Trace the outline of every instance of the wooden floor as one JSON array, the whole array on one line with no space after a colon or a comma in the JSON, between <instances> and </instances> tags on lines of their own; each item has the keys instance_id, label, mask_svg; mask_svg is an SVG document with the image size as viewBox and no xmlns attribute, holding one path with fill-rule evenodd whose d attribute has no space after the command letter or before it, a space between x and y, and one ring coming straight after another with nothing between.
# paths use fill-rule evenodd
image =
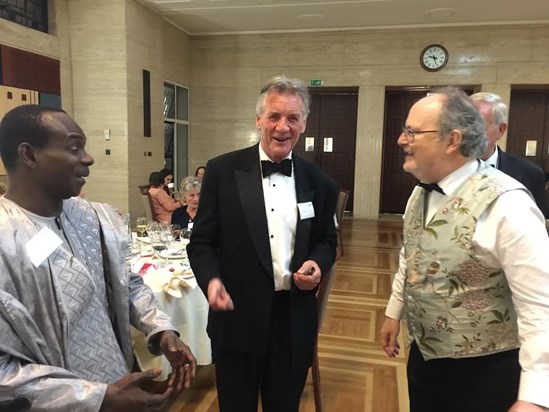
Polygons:
<instances>
[{"instance_id":1,"label":"wooden floor","mask_svg":"<svg viewBox=\"0 0 549 412\"><path fill-rule=\"evenodd\" d=\"M336 273L319 338L319 354L324 412L408 412L405 365L406 361L404 351L397 358L389 359L377 344L377 333L384 316L384 310L390 293L392 276L397 268L399 251L401 244L402 218L397 216L389 216L374 220L345 218L343 235L344 254L337 263ZM190 390L184 392L170 410L174 412L218 412L213 366L201 368ZM315 412L312 385L309 377L302 398L300 412Z\"/></svg>"}]
</instances>

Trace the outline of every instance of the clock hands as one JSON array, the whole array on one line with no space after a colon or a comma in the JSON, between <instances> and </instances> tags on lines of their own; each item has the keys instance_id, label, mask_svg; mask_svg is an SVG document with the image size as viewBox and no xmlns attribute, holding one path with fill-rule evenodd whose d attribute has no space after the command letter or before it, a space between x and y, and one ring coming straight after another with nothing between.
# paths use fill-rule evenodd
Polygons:
<instances>
[{"instance_id":1,"label":"clock hands","mask_svg":"<svg viewBox=\"0 0 549 412\"><path fill-rule=\"evenodd\" d=\"M432 71L437 71L443 68L446 64L448 60L448 53L444 47L437 44L433 44L428 46L421 52L420 57L420 63L425 70Z\"/></svg>"}]
</instances>

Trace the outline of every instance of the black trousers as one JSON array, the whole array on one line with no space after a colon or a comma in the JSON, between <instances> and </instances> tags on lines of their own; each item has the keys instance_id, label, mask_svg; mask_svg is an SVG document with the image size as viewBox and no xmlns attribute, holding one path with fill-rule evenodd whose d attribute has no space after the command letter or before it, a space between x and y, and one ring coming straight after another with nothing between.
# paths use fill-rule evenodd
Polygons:
<instances>
[{"instance_id":1,"label":"black trousers","mask_svg":"<svg viewBox=\"0 0 549 412\"><path fill-rule=\"evenodd\" d=\"M422 356L415 342L411 346L407 370L410 405L410 412L506 412L517 401L520 374L521 370L518 359L518 349L477 357L455 359L447 358L425 361Z\"/></svg>"},{"instance_id":2,"label":"black trousers","mask_svg":"<svg viewBox=\"0 0 549 412\"><path fill-rule=\"evenodd\" d=\"M296 369L292 362L289 305L289 292L276 292L272 308L270 324L270 336L268 353L263 356L251 353L231 352L216 349L214 344L214 358L216 369L217 388L220 412L257 412L258 394L261 393L262 407L264 412L298 412L300 400L308 373L308 368Z\"/></svg>"}]
</instances>

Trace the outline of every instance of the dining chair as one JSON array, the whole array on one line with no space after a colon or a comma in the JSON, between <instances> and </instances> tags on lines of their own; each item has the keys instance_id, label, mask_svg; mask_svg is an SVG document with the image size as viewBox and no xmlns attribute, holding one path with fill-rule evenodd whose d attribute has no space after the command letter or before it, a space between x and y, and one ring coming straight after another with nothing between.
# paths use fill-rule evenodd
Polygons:
<instances>
[{"instance_id":1,"label":"dining chair","mask_svg":"<svg viewBox=\"0 0 549 412\"><path fill-rule=\"evenodd\" d=\"M328 300L329 295L335 275L336 264L335 263L325 276L321 280L317 294L318 328L319 333L321 327ZM315 412L322 412L321 384L318 355L318 332L317 334L317 339L315 346L313 357L312 370L313 389L315 408Z\"/></svg>"},{"instance_id":2,"label":"dining chair","mask_svg":"<svg viewBox=\"0 0 549 412\"><path fill-rule=\"evenodd\" d=\"M350 191L346 189L341 189L338 198L336 206L336 222L337 236L337 240L339 251L339 256L343 256L344 253L343 248L343 235L342 230L344 213L350 193Z\"/></svg>"},{"instance_id":3,"label":"dining chair","mask_svg":"<svg viewBox=\"0 0 549 412\"><path fill-rule=\"evenodd\" d=\"M140 193L141 198L146 217L148 221L156 221L156 215L154 212L154 208L152 204L152 200L148 190L150 185L141 185L143 186L138 186Z\"/></svg>"}]
</instances>

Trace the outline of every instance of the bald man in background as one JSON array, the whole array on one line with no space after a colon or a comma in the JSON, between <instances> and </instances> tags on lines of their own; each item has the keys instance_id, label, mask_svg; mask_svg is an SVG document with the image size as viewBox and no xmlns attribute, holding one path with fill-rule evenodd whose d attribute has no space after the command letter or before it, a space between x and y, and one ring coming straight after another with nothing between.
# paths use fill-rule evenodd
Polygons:
<instances>
[{"instance_id":1,"label":"bald man in background","mask_svg":"<svg viewBox=\"0 0 549 412\"><path fill-rule=\"evenodd\" d=\"M482 157L483 160L522 183L532 194L537 205L547 219L549 216L545 194L546 173L539 166L532 162L503 151L497 146L497 142L503 136L507 129L508 125L507 121L508 111L507 107L499 95L492 93L482 92L471 95L471 98L483 117L487 125L487 132L488 146Z\"/></svg>"}]
</instances>

